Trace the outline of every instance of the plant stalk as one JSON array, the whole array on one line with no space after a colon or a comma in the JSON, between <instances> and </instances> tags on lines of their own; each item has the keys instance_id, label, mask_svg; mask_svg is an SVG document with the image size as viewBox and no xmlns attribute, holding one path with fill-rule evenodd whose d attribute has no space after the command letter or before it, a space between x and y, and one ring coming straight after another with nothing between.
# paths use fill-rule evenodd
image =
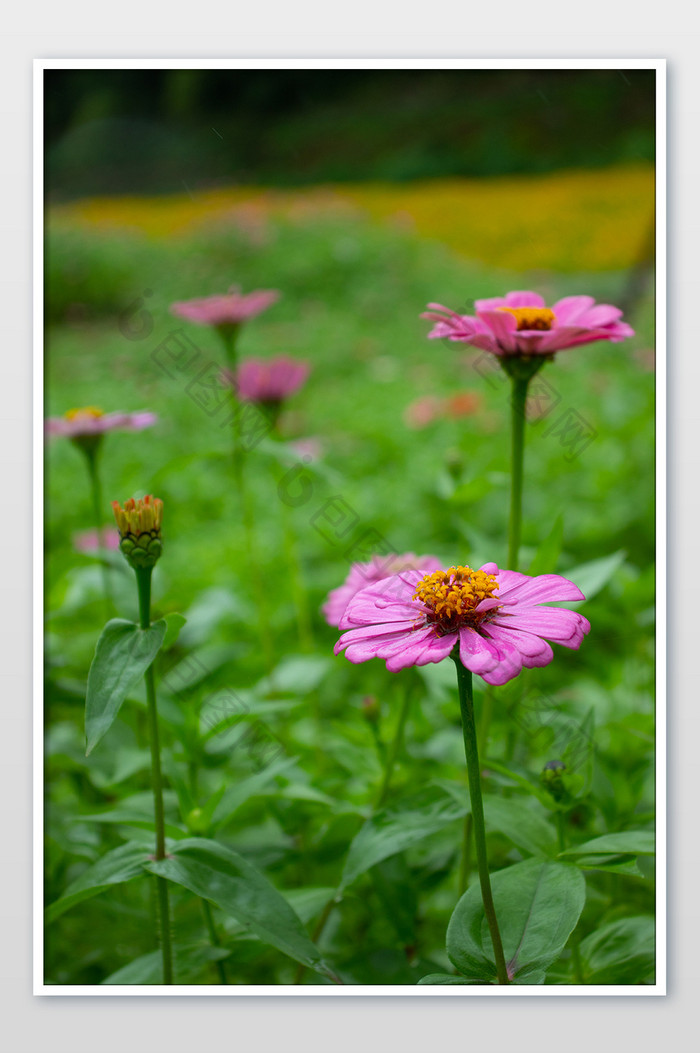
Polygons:
<instances>
[{"instance_id":1,"label":"plant stalk","mask_svg":"<svg viewBox=\"0 0 700 1053\"><path fill-rule=\"evenodd\" d=\"M472 689L472 673L462 665L458 657L454 657L457 674L471 805L472 822L483 905L492 941L499 984L508 984L509 980L491 887L487 856L485 826L480 781L480 771Z\"/></svg>"},{"instance_id":2,"label":"plant stalk","mask_svg":"<svg viewBox=\"0 0 700 1053\"><path fill-rule=\"evenodd\" d=\"M96 445L90 448L84 446L88 469L93 509L93 520L96 531L97 549L98 554L102 546L103 532L102 510L103 504L102 489L98 463L99 449ZM104 595L107 612L108 618L113 604L111 585L108 568L104 562L100 559Z\"/></svg>"},{"instance_id":3,"label":"plant stalk","mask_svg":"<svg viewBox=\"0 0 700 1053\"><path fill-rule=\"evenodd\" d=\"M153 664L145 672L149 739L151 755L151 775L154 803L156 839L155 860L161 860L166 857L162 774L161 770L158 719ZM173 983L171 934L169 911L168 882L164 877L156 876L159 910L160 935L163 969L163 983L169 985ZM138 590L140 625L142 629L150 628L151 588L152 567L135 568Z\"/></svg>"},{"instance_id":4,"label":"plant stalk","mask_svg":"<svg viewBox=\"0 0 700 1053\"><path fill-rule=\"evenodd\" d=\"M518 561L521 536L523 470L524 454L524 431L526 416L526 404L530 377L512 375L511 416L511 484L508 538L508 568L515 571L518 569Z\"/></svg>"}]
</instances>

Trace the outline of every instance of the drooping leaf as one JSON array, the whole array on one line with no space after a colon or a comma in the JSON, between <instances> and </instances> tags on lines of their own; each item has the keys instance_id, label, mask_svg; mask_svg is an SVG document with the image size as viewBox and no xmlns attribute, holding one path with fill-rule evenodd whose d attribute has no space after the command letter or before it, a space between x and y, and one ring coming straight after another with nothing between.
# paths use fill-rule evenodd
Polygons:
<instances>
[{"instance_id":1,"label":"drooping leaf","mask_svg":"<svg viewBox=\"0 0 700 1053\"><path fill-rule=\"evenodd\" d=\"M580 871L573 865L532 859L509 867L492 875L491 880L496 912L509 976L513 982L520 984L540 984L544 982L546 969L560 954L583 909L585 898L585 881ZM447 952L451 960L464 976L490 983L498 979L490 934L483 906L478 880L461 898L450 920L447 935Z\"/></svg>"},{"instance_id":2,"label":"drooping leaf","mask_svg":"<svg viewBox=\"0 0 700 1053\"><path fill-rule=\"evenodd\" d=\"M609 556L594 560L570 569L563 572L565 577L574 582L582 591L587 601L591 599L602 590L625 560L627 553L623 550L619 550ZM582 601L566 601L568 602L555 603L551 606L567 606L575 609Z\"/></svg>"},{"instance_id":3,"label":"drooping leaf","mask_svg":"<svg viewBox=\"0 0 700 1053\"><path fill-rule=\"evenodd\" d=\"M598 929L583 940L579 946L587 983L592 984L639 984L651 981L655 963L655 920L649 916L635 916L616 920Z\"/></svg>"},{"instance_id":4,"label":"drooping leaf","mask_svg":"<svg viewBox=\"0 0 700 1053\"><path fill-rule=\"evenodd\" d=\"M144 630L134 623L121 619L113 619L107 623L98 641L88 677L85 714L86 754L90 753L109 729L116 718L123 702L153 661L161 646L166 632L166 623L162 619Z\"/></svg>"},{"instance_id":5,"label":"drooping leaf","mask_svg":"<svg viewBox=\"0 0 700 1053\"><path fill-rule=\"evenodd\" d=\"M126 882L145 874L144 865L149 861L149 852L143 845L129 842L118 847L101 858L70 884L61 897L46 908L45 915L45 924L49 924L75 905L98 894L113 885Z\"/></svg>"},{"instance_id":6,"label":"drooping leaf","mask_svg":"<svg viewBox=\"0 0 700 1053\"><path fill-rule=\"evenodd\" d=\"M327 973L319 952L308 936L299 918L287 901L262 872L237 853L211 840L192 838L178 842L172 849L172 855L164 860L149 862L148 869L208 900L246 926L261 939L301 963L322 973Z\"/></svg>"},{"instance_id":7,"label":"drooping leaf","mask_svg":"<svg viewBox=\"0 0 700 1053\"><path fill-rule=\"evenodd\" d=\"M435 786L378 812L365 823L351 843L341 879L341 889L346 888L358 877L379 862L418 843L426 837L466 815L469 809L468 794L465 788L464 800L461 804L450 794Z\"/></svg>"},{"instance_id":8,"label":"drooping leaf","mask_svg":"<svg viewBox=\"0 0 700 1053\"><path fill-rule=\"evenodd\" d=\"M181 631L187 620L184 615L174 612L164 616L163 620L166 624L166 630L162 645L162 650L167 651L175 644Z\"/></svg>"}]
</instances>

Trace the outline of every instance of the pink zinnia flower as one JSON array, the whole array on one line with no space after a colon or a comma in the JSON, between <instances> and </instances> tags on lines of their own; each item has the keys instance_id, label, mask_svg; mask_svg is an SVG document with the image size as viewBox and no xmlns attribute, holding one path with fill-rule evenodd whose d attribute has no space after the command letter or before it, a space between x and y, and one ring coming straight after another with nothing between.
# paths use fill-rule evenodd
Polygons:
<instances>
[{"instance_id":1,"label":"pink zinnia flower","mask_svg":"<svg viewBox=\"0 0 700 1053\"><path fill-rule=\"evenodd\" d=\"M500 356L517 355L548 354L600 340L618 342L635 334L630 325L620 321L622 310L608 304L595 304L594 298L584 295L565 297L548 308L539 294L528 291L515 291L504 296L475 301L476 316L461 315L437 303L428 304L430 310L420 316L436 323L428 338L444 338L465 343Z\"/></svg>"},{"instance_id":2,"label":"pink zinnia flower","mask_svg":"<svg viewBox=\"0 0 700 1053\"><path fill-rule=\"evenodd\" d=\"M120 540L118 532L114 529L103 527L99 536L97 530L92 530L75 534L73 540L75 549L80 552L88 554L96 552L101 550L114 551L118 550L120 546Z\"/></svg>"},{"instance_id":3,"label":"pink zinnia flower","mask_svg":"<svg viewBox=\"0 0 700 1053\"><path fill-rule=\"evenodd\" d=\"M476 571L464 565L426 575L416 570L405 571L363 589L351 598L338 626L345 631L333 649L337 655L344 649L350 662L359 663L375 657L385 659L388 670L395 672L406 667L442 661L457 647L461 663L490 684L501 685L516 677L523 668L547 665L554 657L547 639L576 650L591 627L586 618L570 609L548 607L541 604L586 599L576 585L559 575L549 574L532 577L500 568L489 562Z\"/></svg>"},{"instance_id":4,"label":"pink zinnia flower","mask_svg":"<svg viewBox=\"0 0 700 1053\"><path fill-rule=\"evenodd\" d=\"M170 309L172 314L198 324L216 326L231 326L238 325L260 314L279 299L280 293L276 290L256 290L244 295L237 286L232 286L227 294L218 295L186 301L173 303Z\"/></svg>"},{"instance_id":5,"label":"pink zinnia flower","mask_svg":"<svg viewBox=\"0 0 700 1053\"><path fill-rule=\"evenodd\" d=\"M69 410L63 417L47 419L45 426L47 435L68 437L72 439L93 436L98 436L110 431L118 429L136 431L152 426L158 419L156 414L146 411L130 413L115 412L105 413L97 407L91 406Z\"/></svg>"},{"instance_id":6,"label":"pink zinnia flower","mask_svg":"<svg viewBox=\"0 0 700 1053\"><path fill-rule=\"evenodd\" d=\"M267 360L248 358L238 366L234 374L227 372L223 375L225 380L232 381L241 400L265 403L280 403L300 389L309 375L310 367L307 362L296 360L287 356L278 356Z\"/></svg>"},{"instance_id":7,"label":"pink zinnia flower","mask_svg":"<svg viewBox=\"0 0 700 1053\"><path fill-rule=\"evenodd\" d=\"M381 556L375 554L369 562L353 563L344 584L329 593L322 610L328 624L338 628L350 600L361 590L406 570L427 572L439 570L442 562L434 556L416 556L413 552L399 555Z\"/></svg>"}]
</instances>

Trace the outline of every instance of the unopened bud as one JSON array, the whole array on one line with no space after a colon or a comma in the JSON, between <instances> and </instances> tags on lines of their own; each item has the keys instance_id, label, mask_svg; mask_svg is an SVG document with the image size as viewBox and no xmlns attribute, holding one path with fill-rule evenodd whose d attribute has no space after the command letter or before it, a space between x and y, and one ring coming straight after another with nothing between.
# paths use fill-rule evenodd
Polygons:
<instances>
[{"instance_id":1,"label":"unopened bud","mask_svg":"<svg viewBox=\"0 0 700 1053\"><path fill-rule=\"evenodd\" d=\"M120 550L131 566L135 569L151 567L156 563L162 552L161 530L163 501L148 494L145 498L129 499L122 508L117 501L111 502L120 535Z\"/></svg>"},{"instance_id":2,"label":"unopened bud","mask_svg":"<svg viewBox=\"0 0 700 1053\"><path fill-rule=\"evenodd\" d=\"M550 795L559 803L569 797L569 792L563 780L563 776L567 769L566 764L559 760L552 760L546 764L540 776L540 782Z\"/></svg>"},{"instance_id":3,"label":"unopened bud","mask_svg":"<svg viewBox=\"0 0 700 1053\"><path fill-rule=\"evenodd\" d=\"M362 714L366 720L373 723L378 721L380 713L379 704L375 696L367 695L362 699Z\"/></svg>"}]
</instances>

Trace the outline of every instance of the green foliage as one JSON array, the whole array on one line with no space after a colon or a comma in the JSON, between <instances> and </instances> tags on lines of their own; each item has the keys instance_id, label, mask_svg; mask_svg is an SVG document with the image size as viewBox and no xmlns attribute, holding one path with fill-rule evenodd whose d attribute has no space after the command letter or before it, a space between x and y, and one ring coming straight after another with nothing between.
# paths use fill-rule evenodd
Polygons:
<instances>
[{"instance_id":1,"label":"green foliage","mask_svg":"<svg viewBox=\"0 0 700 1053\"><path fill-rule=\"evenodd\" d=\"M88 756L109 729L116 718L124 701L151 664L162 645L166 632L166 623L162 620L145 629L122 619L112 619L105 627L98 641L88 677L85 714L86 752Z\"/></svg>"},{"instance_id":2,"label":"green foliage","mask_svg":"<svg viewBox=\"0 0 700 1053\"><path fill-rule=\"evenodd\" d=\"M54 440L47 447L47 525L46 818L47 980L55 985L156 983L161 974L153 923L153 872L169 878L177 982L219 984L218 959L232 984L293 984L303 963L302 984L332 984L321 959L345 985L484 984L495 979L490 944L480 916L473 858L460 901L461 845L469 798L452 663L391 675L378 661L356 666L332 654L337 635L319 612L327 594L345 579L357 540L370 531L397 552L434 553L448 564L504 561L509 456L507 391L475 352L427 341L419 313L429 299L468 309L472 298L537 286L549 300L582 291L616 304L627 288L627 274L575 274L576 245L570 244L571 275L507 273L460 259L439 244L353 217L266 222L257 236L236 227L159 241L99 234L48 238L49 273L79 274L86 312L70 308L79 288L49 282L48 413L96 403L106 410L153 409L160 422L146 433L109 433L103 447L104 520L112 499L152 492L164 499L164 553L152 577L155 626L147 632L118 619L94 651L104 614L100 565L75 551L71 535L91 524L85 464L69 442ZM510 955L526 934L516 964L516 983L575 984L572 941L578 939L585 982L650 984L653 973L653 868L654 768L653 375L644 364L653 340L652 302L646 297L630 313L637 337L620 345L593 345L562 353L541 371L558 400L545 417L527 422L522 567L569 576L588 596L579 608L593 625L579 652L554 645L554 661L487 695L475 677L476 721L491 707L490 730L482 761L489 861ZM174 329L194 341L202 366L221 361L215 334L171 318L171 301L226 290L234 280L244 288L279 287L281 302L241 330L242 357L288 353L311 362L310 379L281 416L280 431L246 455L245 472L261 578L254 577L231 470L229 431L193 399L194 372L166 375L152 354ZM140 679L153 662L162 742L168 859L156 865L148 733ZM412 428L406 407L427 393L445 399L457 390L479 396L475 412ZM106 561L117 612L127 620L138 615L133 576L121 557ZM302 642L285 530L291 530L298 552L314 641ZM574 459L553 426L570 410L580 414L597 434ZM385 803L375 810L406 690L414 692ZM301 463L310 487L307 503L291 509L279 501L279 486ZM137 297L145 298L152 329L144 336L120 330L121 312ZM329 499L340 496L353 514L342 537L323 516ZM312 435L323 444L322 460L305 465L293 441ZM268 668L259 624L262 594L275 658ZM552 760L563 764L556 794L541 773ZM109 735L86 759L82 713L88 687L88 746ZM210 940L199 897L209 902L220 948Z\"/></svg>"},{"instance_id":3,"label":"green foliage","mask_svg":"<svg viewBox=\"0 0 700 1053\"><path fill-rule=\"evenodd\" d=\"M552 862L530 860L510 867L492 876L493 895L510 981L519 984L543 984L546 970L560 954L577 922L585 903L585 880L573 866ZM447 950L451 961L465 977L491 984L497 975L491 940L483 908L478 882L468 890L460 900L450 921L447 934Z\"/></svg>"}]
</instances>

